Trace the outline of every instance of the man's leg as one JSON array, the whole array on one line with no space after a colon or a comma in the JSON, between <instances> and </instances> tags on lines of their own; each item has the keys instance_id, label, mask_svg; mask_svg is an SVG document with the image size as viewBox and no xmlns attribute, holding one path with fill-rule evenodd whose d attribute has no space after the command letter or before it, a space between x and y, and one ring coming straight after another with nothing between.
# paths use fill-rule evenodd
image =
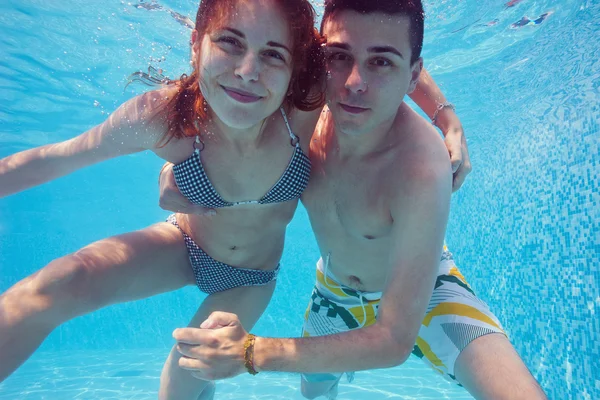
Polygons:
<instances>
[{"instance_id":1,"label":"man's leg","mask_svg":"<svg viewBox=\"0 0 600 400\"><path fill-rule=\"evenodd\" d=\"M336 399L338 392L338 385L341 378L342 374L335 375L333 374L302 374L301 383L301 392L304 397L310 400L315 399L320 396L325 396L328 400L332 400Z\"/></svg>"},{"instance_id":2,"label":"man's leg","mask_svg":"<svg viewBox=\"0 0 600 400\"><path fill-rule=\"evenodd\" d=\"M476 399L513 400L530 400L547 399L542 389L527 368L511 344L507 337L502 334L493 333L483 336L474 340L462 351L457 359L454 369L456 378Z\"/></svg>"},{"instance_id":3,"label":"man's leg","mask_svg":"<svg viewBox=\"0 0 600 400\"><path fill-rule=\"evenodd\" d=\"M322 260L317 263L317 281L307 308L302 333L302 337L330 335L355 329L375 324L381 293L370 293L358 292L353 289L341 285L328 275ZM326 396L327 399L332 400L337 397L338 385L343 373L315 373L311 374L302 374L301 383L301 390L304 397L308 399L314 399L320 396ZM349 383L355 377L353 372L346 373Z\"/></svg>"},{"instance_id":4,"label":"man's leg","mask_svg":"<svg viewBox=\"0 0 600 400\"><path fill-rule=\"evenodd\" d=\"M500 323L485 303L477 297L454 263L452 255L445 246L440 266L440 270L425 317L418 336L414 354L421 358L435 370L451 381L465 387L476 399L513 400L525 399L530 400L546 399L545 395L516 352L505 335Z\"/></svg>"}]
</instances>

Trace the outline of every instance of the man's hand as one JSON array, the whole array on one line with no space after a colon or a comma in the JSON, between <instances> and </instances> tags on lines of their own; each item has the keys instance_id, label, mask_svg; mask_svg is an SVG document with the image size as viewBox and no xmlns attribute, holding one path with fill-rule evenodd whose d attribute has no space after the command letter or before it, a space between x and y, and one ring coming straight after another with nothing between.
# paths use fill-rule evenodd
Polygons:
<instances>
[{"instance_id":1,"label":"man's hand","mask_svg":"<svg viewBox=\"0 0 600 400\"><path fill-rule=\"evenodd\" d=\"M173 164L167 162L162 169L159 178L159 205L162 209L175 212L189 214L212 215L216 214L215 210L191 203L186 197L182 195L177 186L173 172Z\"/></svg>"},{"instance_id":2,"label":"man's hand","mask_svg":"<svg viewBox=\"0 0 600 400\"><path fill-rule=\"evenodd\" d=\"M205 380L215 380L233 377L245 372L244 355L245 351L244 344L248 334L241 325L237 315L223 312L214 312L201 324L200 328L186 328L176 329L173 333L173 337L178 341L177 350L182 356L179 361L179 366L184 369L192 371L194 377Z\"/></svg>"},{"instance_id":3,"label":"man's hand","mask_svg":"<svg viewBox=\"0 0 600 400\"><path fill-rule=\"evenodd\" d=\"M457 191L463 184L467 175L471 172L472 168L468 151L466 140L461 122L453 111L449 108L445 108L439 113L437 126L441 129L445 139L445 143L450 155L453 173L453 183L452 188L453 192Z\"/></svg>"}]
</instances>

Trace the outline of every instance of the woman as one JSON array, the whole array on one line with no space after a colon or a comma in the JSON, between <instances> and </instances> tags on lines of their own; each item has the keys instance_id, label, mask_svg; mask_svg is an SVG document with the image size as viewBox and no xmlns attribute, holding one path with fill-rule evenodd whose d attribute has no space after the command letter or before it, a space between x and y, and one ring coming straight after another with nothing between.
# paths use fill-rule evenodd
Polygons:
<instances>
[{"instance_id":1,"label":"woman","mask_svg":"<svg viewBox=\"0 0 600 400\"><path fill-rule=\"evenodd\" d=\"M306 0L203 0L197 12L195 29L191 35L193 73L158 90L141 95L125 103L102 124L71 140L25 151L0 160L0 197L43 183L88 165L121 155L147 150L172 163L179 188L194 203L216 210L214 215L179 214L142 230L102 240L52 262L35 274L19 282L0 297L0 381L5 378L30 356L52 330L67 320L111 304L139 299L194 284L208 294L189 325L198 326L214 309L238 314L244 326L250 330L265 309L273 292L284 242L285 228L292 217L309 176L308 143L323 102L320 81L324 74L318 54L320 43L314 28L314 10ZM178 367L178 353L173 349L161 377L160 398L212 398L214 385L196 379Z\"/></svg>"},{"instance_id":2,"label":"woman","mask_svg":"<svg viewBox=\"0 0 600 400\"><path fill-rule=\"evenodd\" d=\"M244 316L244 323L251 327L263 312L273 292L287 224L292 217L299 197L307 182L310 168L306 155L311 127L295 111L315 109L322 104L322 96L309 94L311 88L317 88L323 72L316 56L320 45L314 29L314 11L307 0L263 0L243 1L204 0L198 9L195 29L191 36L193 73L161 89L141 95L125 103L104 123L71 140L18 153L0 161L0 196L5 196L48 181L88 165L121 155L148 150L177 165L181 187L188 189L192 197L209 207L219 208L215 216L181 215L142 230L102 240L52 262L35 274L16 284L0 297L0 380L4 379L35 350L52 330L67 320L111 304L144 298L195 283L209 294L194 319L200 321L213 310L229 310ZM160 395L165 398L185 398L191 395L177 379L177 374L165 374ZM205 385L195 384L196 398ZM289 126L286 120L288 114L295 122Z\"/></svg>"}]
</instances>

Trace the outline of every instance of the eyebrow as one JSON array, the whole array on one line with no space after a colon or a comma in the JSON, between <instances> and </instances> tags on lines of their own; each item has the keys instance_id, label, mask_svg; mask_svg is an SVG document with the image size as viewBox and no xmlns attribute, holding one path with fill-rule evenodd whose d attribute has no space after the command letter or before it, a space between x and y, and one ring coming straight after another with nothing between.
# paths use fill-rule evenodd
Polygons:
<instances>
[{"instance_id":1,"label":"eyebrow","mask_svg":"<svg viewBox=\"0 0 600 400\"><path fill-rule=\"evenodd\" d=\"M394 47L390 46L375 46L368 48L368 52L379 53L392 53L398 55L399 57L404 59L403 55L396 49Z\"/></svg>"},{"instance_id":2,"label":"eyebrow","mask_svg":"<svg viewBox=\"0 0 600 400\"><path fill-rule=\"evenodd\" d=\"M270 41L266 44L272 47L276 47L285 49L290 55L292 55L292 51L286 46L282 44L277 42Z\"/></svg>"},{"instance_id":3,"label":"eyebrow","mask_svg":"<svg viewBox=\"0 0 600 400\"><path fill-rule=\"evenodd\" d=\"M286 50L290 55L292 55L292 51L286 46L280 43L272 41L267 42L268 46L281 48ZM234 28L228 27L223 27L222 29L229 31L238 36L244 39L246 38L246 37L243 32L240 31Z\"/></svg>"},{"instance_id":4,"label":"eyebrow","mask_svg":"<svg viewBox=\"0 0 600 400\"><path fill-rule=\"evenodd\" d=\"M391 46L372 46L367 49L368 52L373 53L392 53L404 59L404 56L398 50ZM328 47L332 47L339 48L344 50L351 51L351 46L346 43L338 42L329 42L325 45Z\"/></svg>"}]
</instances>

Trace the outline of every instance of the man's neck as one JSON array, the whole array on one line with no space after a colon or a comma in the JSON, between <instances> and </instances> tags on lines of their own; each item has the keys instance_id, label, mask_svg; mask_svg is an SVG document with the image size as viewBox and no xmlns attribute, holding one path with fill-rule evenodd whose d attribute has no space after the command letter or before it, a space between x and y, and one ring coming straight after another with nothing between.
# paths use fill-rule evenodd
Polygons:
<instances>
[{"instance_id":1,"label":"man's neck","mask_svg":"<svg viewBox=\"0 0 600 400\"><path fill-rule=\"evenodd\" d=\"M397 133L395 129L403 111L404 103L392 118L383 121L369 130L359 134L353 133L347 133L337 126L333 120L331 124L333 131L333 138L340 156L344 158L362 158L382 151L392 146L394 142L393 138Z\"/></svg>"}]
</instances>

